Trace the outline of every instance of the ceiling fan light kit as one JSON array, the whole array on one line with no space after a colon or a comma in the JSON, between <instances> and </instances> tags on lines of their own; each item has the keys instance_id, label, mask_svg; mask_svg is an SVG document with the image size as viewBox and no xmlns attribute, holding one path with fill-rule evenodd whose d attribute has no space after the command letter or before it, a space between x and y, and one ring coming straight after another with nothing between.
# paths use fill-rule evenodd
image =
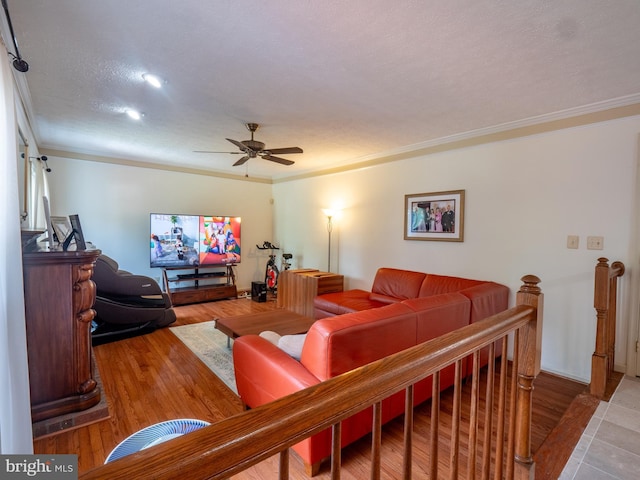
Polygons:
<instances>
[{"instance_id":1,"label":"ceiling fan light kit","mask_svg":"<svg viewBox=\"0 0 640 480\"><path fill-rule=\"evenodd\" d=\"M232 166L240 166L244 164L250 159L259 157L263 159L284 165L294 165L294 161L275 156L273 155L288 154L293 154L304 153L300 147L291 147L271 149L267 149L265 143L255 140L254 135L255 131L259 128L259 124L255 123L247 123L246 126L251 133L251 139L240 141L228 138L226 140L238 147L241 152L225 152L203 151L194 151L197 153L228 153L233 154L244 153L244 156L235 162Z\"/></svg>"}]
</instances>

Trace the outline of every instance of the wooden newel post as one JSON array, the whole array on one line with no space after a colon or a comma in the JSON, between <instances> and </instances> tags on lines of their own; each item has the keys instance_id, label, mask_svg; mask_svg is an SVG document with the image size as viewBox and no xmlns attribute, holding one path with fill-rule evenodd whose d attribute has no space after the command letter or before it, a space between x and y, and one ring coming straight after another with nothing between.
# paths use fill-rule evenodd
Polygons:
<instances>
[{"instance_id":1,"label":"wooden newel post","mask_svg":"<svg viewBox=\"0 0 640 480\"><path fill-rule=\"evenodd\" d=\"M603 257L598 259L598 263L595 268L594 293L594 306L597 315L596 336L595 350L592 356L592 369L591 376L590 393L601 399L604 395L609 361L607 353L608 335L607 321L609 302L609 270L608 259Z\"/></svg>"},{"instance_id":2,"label":"wooden newel post","mask_svg":"<svg viewBox=\"0 0 640 480\"><path fill-rule=\"evenodd\" d=\"M540 279L532 274L522 277L523 284L516 296L516 305L530 306L536 309L535 317L524 327L520 331L519 350L517 354L519 358L518 364L517 381L516 408L515 457L515 479L533 479L535 470L531 449L531 426L533 382L540 371L541 353L543 302L543 294L538 286Z\"/></svg>"},{"instance_id":3,"label":"wooden newel post","mask_svg":"<svg viewBox=\"0 0 640 480\"><path fill-rule=\"evenodd\" d=\"M598 258L598 263L595 268L594 289L594 306L597 316L595 351L592 356L592 364L590 393L598 398L604 398L608 378L613 371L615 355L616 322L617 310L616 304L617 298L617 277L624 275L625 269L623 262L616 261L609 267L607 258Z\"/></svg>"}]
</instances>

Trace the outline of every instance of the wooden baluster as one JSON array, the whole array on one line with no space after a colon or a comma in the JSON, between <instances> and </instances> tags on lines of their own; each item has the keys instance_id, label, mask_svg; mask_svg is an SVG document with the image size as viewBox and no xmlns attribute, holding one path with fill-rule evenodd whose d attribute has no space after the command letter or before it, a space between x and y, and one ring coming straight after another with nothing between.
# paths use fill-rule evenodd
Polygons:
<instances>
[{"instance_id":1,"label":"wooden baluster","mask_svg":"<svg viewBox=\"0 0 640 480\"><path fill-rule=\"evenodd\" d=\"M506 408L507 392L508 363L507 359L508 339L506 335L502 340L501 351L502 353L500 367L499 389L498 400L498 418L496 436L496 450L495 461L494 480L500 480L503 478L504 453L505 431L505 421L507 413L505 409Z\"/></svg>"},{"instance_id":2,"label":"wooden baluster","mask_svg":"<svg viewBox=\"0 0 640 480\"><path fill-rule=\"evenodd\" d=\"M340 480L341 468L341 422L333 425L332 430L332 445L331 468L331 480Z\"/></svg>"},{"instance_id":3,"label":"wooden baluster","mask_svg":"<svg viewBox=\"0 0 640 480\"><path fill-rule=\"evenodd\" d=\"M289 480L289 448L279 453L279 480Z\"/></svg>"},{"instance_id":4,"label":"wooden baluster","mask_svg":"<svg viewBox=\"0 0 640 480\"><path fill-rule=\"evenodd\" d=\"M382 435L381 431L382 427L382 402L376 402L373 406L372 444L371 475L371 480L380 480L381 451L381 439Z\"/></svg>"},{"instance_id":5,"label":"wooden baluster","mask_svg":"<svg viewBox=\"0 0 640 480\"><path fill-rule=\"evenodd\" d=\"M414 405L414 385L411 385L405 389L405 416L404 423L403 466L403 479L412 479L413 434L414 422L414 413L413 409Z\"/></svg>"},{"instance_id":6,"label":"wooden baluster","mask_svg":"<svg viewBox=\"0 0 640 480\"><path fill-rule=\"evenodd\" d=\"M517 293L516 300L517 305L528 305L537 308L537 318L529 322L520 329L520 358L518 372L516 415L515 458L515 479L533 479L535 470L531 449L531 421L533 382L540 370L543 295L538 285L540 279L532 275L528 275L522 278L524 284Z\"/></svg>"},{"instance_id":7,"label":"wooden baluster","mask_svg":"<svg viewBox=\"0 0 640 480\"><path fill-rule=\"evenodd\" d=\"M506 472L505 478L510 479L514 479L515 443L516 421L516 409L517 383L519 367L519 349L520 329L514 333L514 341L512 365L510 384L509 419L509 428L508 432Z\"/></svg>"},{"instance_id":8,"label":"wooden baluster","mask_svg":"<svg viewBox=\"0 0 640 480\"><path fill-rule=\"evenodd\" d=\"M491 343L489 349L487 372L487 380L485 400L485 415L484 428L483 451L482 479L488 479L490 474L491 458L491 442L493 430L492 428L493 420L493 404L495 376L495 343Z\"/></svg>"},{"instance_id":9,"label":"wooden baluster","mask_svg":"<svg viewBox=\"0 0 640 480\"><path fill-rule=\"evenodd\" d=\"M450 478L453 480L457 479L459 474L459 454L460 432L461 406L462 377L461 370L461 360L457 360L455 364L455 375L453 400L452 417L451 440L450 465Z\"/></svg>"},{"instance_id":10,"label":"wooden baluster","mask_svg":"<svg viewBox=\"0 0 640 480\"><path fill-rule=\"evenodd\" d=\"M433 374L432 388L431 411L430 442L430 474L429 478L434 479L438 479L438 454L440 411L440 371L438 371Z\"/></svg>"},{"instance_id":11,"label":"wooden baluster","mask_svg":"<svg viewBox=\"0 0 640 480\"><path fill-rule=\"evenodd\" d=\"M479 406L479 379L480 375L479 356L479 349L473 353L472 372L472 380L470 404L469 434L468 447L468 471L467 476L471 479L475 478L477 458L477 438L479 426L478 414Z\"/></svg>"}]
</instances>

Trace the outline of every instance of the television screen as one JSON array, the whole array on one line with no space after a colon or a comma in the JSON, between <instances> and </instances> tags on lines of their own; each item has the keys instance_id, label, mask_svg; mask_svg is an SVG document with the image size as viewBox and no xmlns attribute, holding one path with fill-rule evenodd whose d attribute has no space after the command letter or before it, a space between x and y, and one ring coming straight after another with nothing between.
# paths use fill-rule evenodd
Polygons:
<instances>
[{"instance_id":1,"label":"television screen","mask_svg":"<svg viewBox=\"0 0 640 480\"><path fill-rule=\"evenodd\" d=\"M182 268L236 264L241 262L240 245L241 217L161 214L154 213L150 214L150 267Z\"/></svg>"}]
</instances>

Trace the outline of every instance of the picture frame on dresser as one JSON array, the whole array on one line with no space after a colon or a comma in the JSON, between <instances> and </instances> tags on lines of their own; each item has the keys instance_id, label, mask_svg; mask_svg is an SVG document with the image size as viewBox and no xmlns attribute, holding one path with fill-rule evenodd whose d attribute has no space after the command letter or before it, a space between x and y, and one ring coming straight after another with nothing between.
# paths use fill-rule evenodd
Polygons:
<instances>
[{"instance_id":1,"label":"picture frame on dresser","mask_svg":"<svg viewBox=\"0 0 640 480\"><path fill-rule=\"evenodd\" d=\"M417 240L463 242L464 236L464 210L465 190L446 191L405 195L404 210L404 240Z\"/></svg>"},{"instance_id":2,"label":"picture frame on dresser","mask_svg":"<svg viewBox=\"0 0 640 480\"><path fill-rule=\"evenodd\" d=\"M69 216L71 225L73 230L73 234L75 235L76 246L77 250L86 250L86 244L80 222L79 216L78 214L74 214Z\"/></svg>"},{"instance_id":3,"label":"picture frame on dresser","mask_svg":"<svg viewBox=\"0 0 640 480\"><path fill-rule=\"evenodd\" d=\"M50 221L53 228L54 233L57 238L58 243L62 244L72 233L73 228L68 217L64 216L51 216Z\"/></svg>"}]
</instances>

